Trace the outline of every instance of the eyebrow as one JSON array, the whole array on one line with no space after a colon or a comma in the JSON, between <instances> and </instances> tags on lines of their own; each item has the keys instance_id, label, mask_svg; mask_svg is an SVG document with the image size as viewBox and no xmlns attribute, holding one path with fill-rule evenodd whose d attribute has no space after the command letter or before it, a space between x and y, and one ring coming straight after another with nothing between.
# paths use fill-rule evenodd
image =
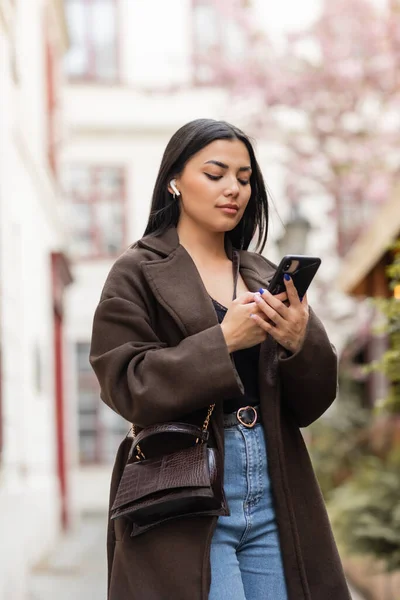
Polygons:
<instances>
[{"instance_id":1,"label":"eyebrow","mask_svg":"<svg viewBox=\"0 0 400 600\"><path fill-rule=\"evenodd\" d=\"M230 167L224 163L221 162L216 160L210 160L204 163L205 164L213 164L220 167L224 169L228 169ZM252 170L250 166L239 167L239 171L250 171Z\"/></svg>"}]
</instances>

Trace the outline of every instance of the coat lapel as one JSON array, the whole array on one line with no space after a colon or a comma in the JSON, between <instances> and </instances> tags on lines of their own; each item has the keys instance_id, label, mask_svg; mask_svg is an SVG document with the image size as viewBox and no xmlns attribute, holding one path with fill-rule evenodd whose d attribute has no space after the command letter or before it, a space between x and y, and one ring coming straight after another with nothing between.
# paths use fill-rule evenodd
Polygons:
<instances>
[{"instance_id":1,"label":"coat lapel","mask_svg":"<svg viewBox=\"0 0 400 600\"><path fill-rule=\"evenodd\" d=\"M239 251L240 269L240 273L246 285L251 292L255 292L262 288L266 289L275 271L274 267L258 254L245 251Z\"/></svg>"},{"instance_id":2,"label":"coat lapel","mask_svg":"<svg viewBox=\"0 0 400 600\"><path fill-rule=\"evenodd\" d=\"M211 300L204 286L194 262L183 246L178 246L169 256L160 260L147 261L143 266L143 271L149 285L158 301L167 311L178 325L185 336L193 335L219 323Z\"/></svg>"},{"instance_id":3,"label":"coat lapel","mask_svg":"<svg viewBox=\"0 0 400 600\"><path fill-rule=\"evenodd\" d=\"M140 240L139 245L157 252L161 258L144 262L142 268L147 281L158 302L167 310L185 336L193 335L217 324L218 322L214 307L192 258L183 246L179 244L179 239L175 228L171 228L161 236L144 238ZM250 291L254 292L267 285L274 271L273 267L262 257L256 254L243 251L239 251L239 263L240 273ZM228 255L232 260L233 250L228 241L226 249Z\"/></svg>"}]
</instances>

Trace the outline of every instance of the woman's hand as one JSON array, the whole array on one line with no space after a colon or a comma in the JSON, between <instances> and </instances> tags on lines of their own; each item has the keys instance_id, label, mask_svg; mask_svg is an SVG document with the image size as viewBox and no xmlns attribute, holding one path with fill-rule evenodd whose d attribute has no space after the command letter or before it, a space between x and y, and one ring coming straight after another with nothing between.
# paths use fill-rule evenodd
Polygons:
<instances>
[{"instance_id":1,"label":"woman's hand","mask_svg":"<svg viewBox=\"0 0 400 600\"><path fill-rule=\"evenodd\" d=\"M251 318L252 313L258 315L260 321L265 320L266 316L255 301L256 294L248 292L239 296L231 303L222 323L221 328L227 344L229 353L254 346L263 342L267 336L267 332L260 328L259 323ZM283 293L276 297L281 302L287 299L287 294Z\"/></svg>"},{"instance_id":2,"label":"woman's hand","mask_svg":"<svg viewBox=\"0 0 400 600\"><path fill-rule=\"evenodd\" d=\"M274 296L266 290L254 295L254 300L259 310L258 313L253 314L252 318L262 331L272 336L279 344L292 353L294 353L300 349L304 341L309 315L309 310L306 295L301 301L291 278L285 281L284 279L289 303L287 307L279 298L279 296ZM263 319L259 314L262 313Z\"/></svg>"}]
</instances>

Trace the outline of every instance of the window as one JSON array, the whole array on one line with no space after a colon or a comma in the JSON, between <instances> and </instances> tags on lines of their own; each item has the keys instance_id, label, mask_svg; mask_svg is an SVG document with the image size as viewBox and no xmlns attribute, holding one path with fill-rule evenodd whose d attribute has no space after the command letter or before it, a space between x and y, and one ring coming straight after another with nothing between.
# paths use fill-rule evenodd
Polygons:
<instances>
[{"instance_id":1,"label":"window","mask_svg":"<svg viewBox=\"0 0 400 600\"><path fill-rule=\"evenodd\" d=\"M246 3L237 1L230 5L225 5L217 0L192 0L193 4L193 57L195 82L201 84L217 84L222 83L225 68L229 68L239 60L244 58L248 43L246 28L246 20L245 9L249 8Z\"/></svg>"},{"instance_id":2,"label":"window","mask_svg":"<svg viewBox=\"0 0 400 600\"><path fill-rule=\"evenodd\" d=\"M118 79L118 38L117 15L117 0L65 0L65 5L70 41L70 48L66 57L66 67L69 77L73 79L93 80L107 82L112 82Z\"/></svg>"},{"instance_id":3,"label":"window","mask_svg":"<svg viewBox=\"0 0 400 600\"><path fill-rule=\"evenodd\" d=\"M70 212L70 217L69 221L72 235L72 246L70 250L72 255L81 258L96 258L117 256L124 247L125 239L125 179L123 167L114 166L101 166L69 165L64 172L64 187Z\"/></svg>"},{"instance_id":4,"label":"window","mask_svg":"<svg viewBox=\"0 0 400 600\"><path fill-rule=\"evenodd\" d=\"M76 350L78 380L79 440L79 454L81 464L111 464L114 460L118 446L129 430L129 424L101 401L99 385L89 362L90 343L77 343Z\"/></svg>"},{"instance_id":5,"label":"window","mask_svg":"<svg viewBox=\"0 0 400 600\"><path fill-rule=\"evenodd\" d=\"M193 56L194 76L196 83L212 83L215 76L215 67L211 64L213 57L220 56L221 28L221 22L217 8L213 0L193 0Z\"/></svg>"}]
</instances>

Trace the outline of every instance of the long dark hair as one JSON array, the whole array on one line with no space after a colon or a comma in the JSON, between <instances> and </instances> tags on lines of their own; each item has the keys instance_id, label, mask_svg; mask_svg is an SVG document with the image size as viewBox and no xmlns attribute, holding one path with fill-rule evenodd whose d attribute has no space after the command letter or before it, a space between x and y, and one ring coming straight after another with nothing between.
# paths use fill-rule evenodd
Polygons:
<instances>
[{"instance_id":1,"label":"long dark hair","mask_svg":"<svg viewBox=\"0 0 400 600\"><path fill-rule=\"evenodd\" d=\"M250 156L252 171L250 179L251 189L250 199L242 218L234 229L225 233L235 248L247 249L257 230L258 232L257 251L261 253L266 243L268 228L268 200L264 182L260 168L257 162L251 141L240 129L224 121L219 121L211 119L198 119L188 123L180 128L171 138L164 152L153 193L150 214L144 235L158 236L172 226L177 226L180 215L179 201L174 200L168 189L168 185L171 179L181 173L189 159L203 148L218 139L239 140L245 144Z\"/></svg>"}]
</instances>

